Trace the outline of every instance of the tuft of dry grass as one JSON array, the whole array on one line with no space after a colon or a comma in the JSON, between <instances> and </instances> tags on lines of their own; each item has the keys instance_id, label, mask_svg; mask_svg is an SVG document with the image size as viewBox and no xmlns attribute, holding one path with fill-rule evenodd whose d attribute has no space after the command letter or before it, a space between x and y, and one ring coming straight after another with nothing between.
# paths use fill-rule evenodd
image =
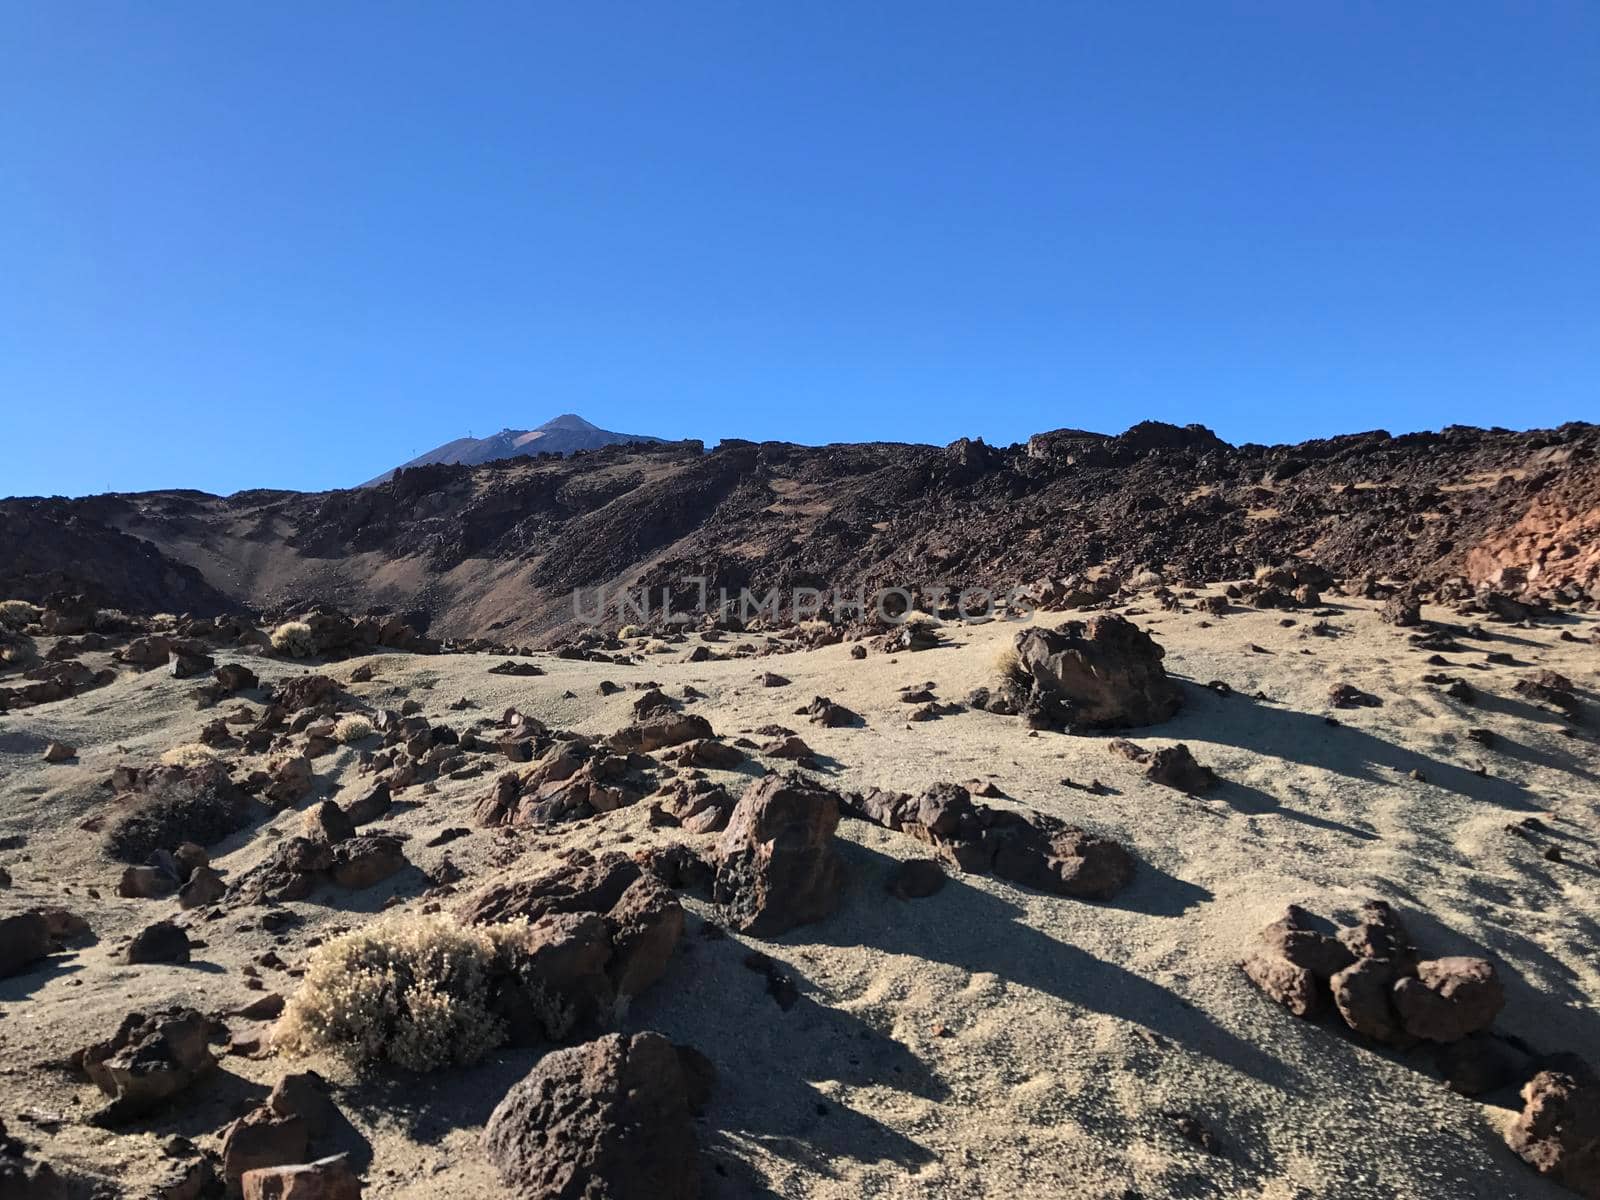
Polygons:
<instances>
[{"instance_id":1,"label":"tuft of dry grass","mask_svg":"<svg viewBox=\"0 0 1600 1200\"><path fill-rule=\"evenodd\" d=\"M622 640L627 640L635 638L647 636L647 631L642 627L636 624L628 624L620 627L617 632L617 637Z\"/></svg>"},{"instance_id":2,"label":"tuft of dry grass","mask_svg":"<svg viewBox=\"0 0 1600 1200\"><path fill-rule=\"evenodd\" d=\"M160 759L161 765L190 768L195 767L217 760L219 756L210 747L198 742L175 745L161 754Z\"/></svg>"},{"instance_id":3,"label":"tuft of dry grass","mask_svg":"<svg viewBox=\"0 0 1600 1200\"><path fill-rule=\"evenodd\" d=\"M269 636L270 643L275 650L290 657L301 658L314 656L318 651L311 628L307 623L300 621L287 621L274 628Z\"/></svg>"},{"instance_id":4,"label":"tuft of dry grass","mask_svg":"<svg viewBox=\"0 0 1600 1200\"><path fill-rule=\"evenodd\" d=\"M1019 690L1024 693L1028 690L1029 680L1027 673L1023 668L1019 654L1015 647L1007 645L996 651L993 666L1004 687L1015 691Z\"/></svg>"},{"instance_id":5,"label":"tuft of dry grass","mask_svg":"<svg viewBox=\"0 0 1600 1200\"><path fill-rule=\"evenodd\" d=\"M372 735L375 731L374 725L366 716L358 714L348 714L339 718L335 726L334 735L342 743L348 745L358 742Z\"/></svg>"}]
</instances>

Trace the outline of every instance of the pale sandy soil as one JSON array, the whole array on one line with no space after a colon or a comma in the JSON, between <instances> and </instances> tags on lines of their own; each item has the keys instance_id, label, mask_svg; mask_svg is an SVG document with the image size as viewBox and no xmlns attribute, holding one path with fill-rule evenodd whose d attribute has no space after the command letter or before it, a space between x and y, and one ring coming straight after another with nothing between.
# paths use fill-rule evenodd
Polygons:
<instances>
[{"instance_id":1,"label":"pale sandy soil","mask_svg":"<svg viewBox=\"0 0 1600 1200\"><path fill-rule=\"evenodd\" d=\"M600 698L596 682L654 679L673 695L690 683L708 695L691 705L727 737L772 722L789 725L822 754L828 782L844 790L990 778L1015 802L1124 839L1141 858L1137 882L1110 904L1088 904L965 875L928 900L901 902L884 895L885 873L921 848L907 837L848 820L841 827L851 880L837 916L773 941L701 936L712 909L691 897L688 935L670 973L623 1018L625 1030L655 1028L704 1050L720 1068L719 1092L701 1124L709 1195L844 1197L1561 1197L1501 1144L1507 1109L1455 1096L1440 1084L1426 1052L1400 1056L1289 1016L1254 990L1234 966L1249 938L1293 900L1325 913L1377 895L1396 904L1427 954L1486 952L1510 983L1501 1027L1544 1049L1600 1053L1600 755L1591 729L1563 737L1564 721L1513 696L1512 683L1541 666L1568 674L1595 704L1600 648L1557 640L1559 630L1595 634L1593 619L1508 630L1449 658L1484 696L1470 708L1421 683L1425 656L1358 601L1341 605L1336 639L1280 626L1281 613L1239 612L1211 621L1153 610L1138 618L1168 649L1168 668L1193 684L1177 719L1130 735L1153 746L1181 739L1228 782L1201 801L1147 783L1099 737L1029 736L1019 721L975 711L909 726L895 689L931 679L945 701L987 682L1012 625L952 628L949 648L853 661L846 645L768 659L686 664L690 641L633 668L541 659L549 674L532 680L486 675L495 658L380 656L377 681L351 690L377 707L413 696L457 729L514 704L556 726L607 733L628 722L632 693ZM239 969L270 946L300 962L306 938L370 920L392 893L413 898L425 885L414 871L357 895L328 893L292 907L306 924L276 938L254 927L260 911L227 904L215 921L184 917L206 944L190 967L118 966L118 940L179 910L174 902L115 899L118 871L78 822L108 805L100 782L119 761L150 761L216 714L193 709L192 686L154 671L62 703L0 717L0 833L27 839L0 857L16 877L0 911L59 902L89 918L99 943L0 984L0 1119L62 1168L146 1195L172 1132L207 1140L296 1061L226 1057L221 1074L151 1120L114 1134L82 1124L97 1095L53 1064L75 1047L110 1034L127 1009L180 1003L225 1010L255 999ZM373 1197L500 1195L476 1145L483 1118L537 1055L521 1050L429 1077L340 1078L339 1102L355 1126ZM464 824L491 776L406 795L384 827L408 833L411 861L430 871L447 855L468 873L464 891L498 876L486 830L436 850L422 844L442 827ZM632 850L686 835L648 827L642 805L534 838L506 874L535 874L565 845ZM220 847L219 867L237 876L298 823L289 813ZM740 960L759 947L800 981L801 1001L783 1012ZM792 713L820 693L861 712L866 727L824 731ZM1326 723L1328 686L1345 681L1385 701ZM326 794L355 794L355 750L317 761ZM1175 1132L1174 1112L1192 1113L1217 1133L1225 1154L1209 1156ZM81 746L77 763L47 767L38 758L49 737ZM1537 812L1549 831L1529 841L1504 826ZM1478 668L1487 650L1510 651L1522 665ZM1492 751L1463 736L1475 724L1502 736ZM1107 796L1065 787L1066 778L1109 784ZM769 667L794 681L781 689L755 683ZM288 994L295 980L264 969L268 987ZM1233 685L1230 699L1197 686L1215 678ZM252 659L269 679L296 668ZM1567 852L1564 864L1541 857L1551 841ZM266 1035L234 1019L236 1037ZM464 695L479 708L448 711Z\"/></svg>"}]
</instances>

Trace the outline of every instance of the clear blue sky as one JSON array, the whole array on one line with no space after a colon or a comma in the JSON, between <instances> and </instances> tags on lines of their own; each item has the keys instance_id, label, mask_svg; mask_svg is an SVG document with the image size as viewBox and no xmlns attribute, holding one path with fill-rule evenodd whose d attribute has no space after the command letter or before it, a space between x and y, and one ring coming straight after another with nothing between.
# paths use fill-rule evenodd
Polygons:
<instances>
[{"instance_id":1,"label":"clear blue sky","mask_svg":"<svg viewBox=\"0 0 1600 1200\"><path fill-rule=\"evenodd\" d=\"M1230 440L1281 441L1345 431L1600 419L1600 4L1594 0L943 2L375 3L0 0L0 494L351 485L444 440L577 412L606 427L668 436L1009 442L1065 424L1115 431L1141 418L1205 422Z\"/></svg>"}]
</instances>

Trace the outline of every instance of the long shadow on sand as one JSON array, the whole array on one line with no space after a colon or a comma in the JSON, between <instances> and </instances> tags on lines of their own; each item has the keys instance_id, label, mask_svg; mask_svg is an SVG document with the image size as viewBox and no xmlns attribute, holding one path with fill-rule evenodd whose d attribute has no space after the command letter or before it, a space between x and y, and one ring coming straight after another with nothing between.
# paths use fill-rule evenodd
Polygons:
<instances>
[{"instance_id":1,"label":"long shadow on sand","mask_svg":"<svg viewBox=\"0 0 1600 1200\"><path fill-rule=\"evenodd\" d=\"M1440 787L1467 798L1511 810L1530 811L1539 808L1518 785L1398 746L1348 723L1330 725L1322 715L1283 709L1237 695L1221 698L1201 687L1186 688L1188 703L1182 715L1161 730L1164 735L1185 740L1231 746L1259 755L1321 769L1360 781L1392 785L1417 771L1429 786Z\"/></svg>"},{"instance_id":2,"label":"long shadow on sand","mask_svg":"<svg viewBox=\"0 0 1600 1200\"><path fill-rule=\"evenodd\" d=\"M1175 994L1111 962L1100 959L1022 922L1023 907L951 875L942 890L911 908L884 895L885 881L898 862L868 847L855 844L843 848L856 881L847 904L852 920L827 922L806 932L817 940L840 946L869 946L891 953L949 965L971 974L994 974L1010 984L1039 991L1066 1003L1138 1024L1155 1034L1287 1092L1299 1090L1293 1070L1255 1045L1230 1034ZM1166 883L1189 887L1141 862L1140 873L1156 872L1156 891ZM1012 886L996 881L997 887L1010 891ZM1063 905L1082 903L1061 898Z\"/></svg>"}]
</instances>

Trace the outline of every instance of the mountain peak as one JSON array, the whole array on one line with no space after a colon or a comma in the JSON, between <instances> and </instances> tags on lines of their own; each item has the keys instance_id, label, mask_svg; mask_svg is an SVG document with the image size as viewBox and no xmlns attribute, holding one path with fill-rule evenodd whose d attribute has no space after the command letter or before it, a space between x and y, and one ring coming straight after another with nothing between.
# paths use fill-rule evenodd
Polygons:
<instances>
[{"instance_id":1,"label":"mountain peak","mask_svg":"<svg viewBox=\"0 0 1600 1200\"><path fill-rule=\"evenodd\" d=\"M599 428L576 414L567 413L558 416L538 426L537 429L543 431L559 430L582 431L594 431Z\"/></svg>"},{"instance_id":2,"label":"mountain peak","mask_svg":"<svg viewBox=\"0 0 1600 1200\"><path fill-rule=\"evenodd\" d=\"M574 413L564 413L531 430L504 429L486 438L457 438L401 465L407 467L437 464L478 464L506 458L551 453L564 456L581 450L588 451L615 444L636 443L659 443L662 439L649 435L622 433L601 429ZM368 484L382 484L392 476L392 472L386 472Z\"/></svg>"}]
</instances>

